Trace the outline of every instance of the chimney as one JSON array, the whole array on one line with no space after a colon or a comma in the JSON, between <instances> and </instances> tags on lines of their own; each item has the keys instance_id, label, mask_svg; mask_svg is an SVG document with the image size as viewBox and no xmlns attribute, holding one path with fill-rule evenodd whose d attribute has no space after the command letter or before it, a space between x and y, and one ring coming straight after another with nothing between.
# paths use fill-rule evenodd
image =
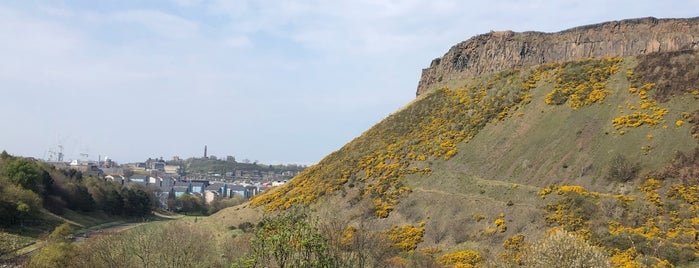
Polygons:
<instances>
[{"instance_id":1,"label":"chimney","mask_svg":"<svg viewBox=\"0 0 699 268\"><path fill-rule=\"evenodd\" d=\"M207 155L207 147L205 144L204 153L204 157L205 159L208 158Z\"/></svg>"}]
</instances>

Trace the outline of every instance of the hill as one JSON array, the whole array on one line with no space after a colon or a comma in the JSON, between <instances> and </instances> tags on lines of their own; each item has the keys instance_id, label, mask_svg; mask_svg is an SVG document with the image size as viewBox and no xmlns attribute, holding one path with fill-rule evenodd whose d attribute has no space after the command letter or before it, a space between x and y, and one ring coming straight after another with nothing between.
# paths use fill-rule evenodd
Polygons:
<instances>
[{"instance_id":1,"label":"hill","mask_svg":"<svg viewBox=\"0 0 699 268\"><path fill-rule=\"evenodd\" d=\"M696 265L699 254L698 227L699 170L697 166L699 129L699 63L697 18L660 20L647 18L584 26L552 34L496 32L478 36L457 45L423 72L417 99L389 116L285 185L254 198L247 206L222 211L206 220L225 226L235 226L247 221L258 222L261 211L276 212L299 206L312 208L321 219L337 221L348 228L363 228L384 232L397 247L409 252L397 256L407 263L417 254L434 257L440 264L450 264L449 259L461 253L463 263L508 265L527 264L525 252L537 252L537 245L549 245L545 234L557 229L563 230L602 251L614 265Z\"/></svg>"}]
</instances>

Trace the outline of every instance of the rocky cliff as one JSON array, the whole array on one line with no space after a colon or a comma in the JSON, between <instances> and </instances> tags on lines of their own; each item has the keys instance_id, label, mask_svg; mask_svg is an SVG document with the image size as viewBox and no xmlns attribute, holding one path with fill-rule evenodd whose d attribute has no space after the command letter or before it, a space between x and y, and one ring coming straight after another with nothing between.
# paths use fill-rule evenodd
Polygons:
<instances>
[{"instance_id":1,"label":"rocky cliff","mask_svg":"<svg viewBox=\"0 0 699 268\"><path fill-rule=\"evenodd\" d=\"M476 36L454 46L442 57L433 60L429 68L423 69L417 90L418 95L448 83L473 77L485 73L545 63L562 62L592 57L620 57L638 55L656 52L674 51L699 48L699 17L684 19L657 19L652 17L608 22L574 28L555 33L529 32L517 33L510 31L492 32Z\"/></svg>"}]
</instances>

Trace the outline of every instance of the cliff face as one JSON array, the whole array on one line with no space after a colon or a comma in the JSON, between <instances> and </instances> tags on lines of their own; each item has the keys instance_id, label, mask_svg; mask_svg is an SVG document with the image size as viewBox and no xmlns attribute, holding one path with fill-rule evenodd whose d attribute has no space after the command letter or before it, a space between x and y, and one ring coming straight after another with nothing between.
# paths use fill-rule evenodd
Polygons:
<instances>
[{"instance_id":1,"label":"cliff face","mask_svg":"<svg viewBox=\"0 0 699 268\"><path fill-rule=\"evenodd\" d=\"M555 33L529 32L517 33L511 31L495 32L479 35L453 46L444 56L433 60L429 68L423 69L417 90L417 96L452 81L470 78L481 74L526 66L538 65L544 63L563 62L592 57L621 57L660 52L694 49L699 49L699 17L687 19L665 19L647 18L616 21L578 27Z\"/></svg>"}]
</instances>

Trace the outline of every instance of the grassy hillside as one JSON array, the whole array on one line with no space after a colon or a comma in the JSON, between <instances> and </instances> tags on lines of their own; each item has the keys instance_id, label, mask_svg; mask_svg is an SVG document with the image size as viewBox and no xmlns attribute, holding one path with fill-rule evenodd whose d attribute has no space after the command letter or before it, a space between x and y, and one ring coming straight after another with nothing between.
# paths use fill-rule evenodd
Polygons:
<instances>
[{"instance_id":1,"label":"grassy hillside","mask_svg":"<svg viewBox=\"0 0 699 268\"><path fill-rule=\"evenodd\" d=\"M590 244L601 246L618 263L662 264L664 260L677 264L687 264L698 257L697 174L691 160L697 148L699 116L699 72L697 51L688 51L627 58L592 59L559 64L550 64L491 74L461 82L459 88L443 88L424 95L390 116L285 185L253 199L249 205L268 211L284 210L297 205L314 207L321 215L330 215L351 226L371 222L372 229L387 230L392 226L424 224L424 235L416 247L436 256L448 252L471 249L484 257L480 263L506 263L504 243L520 235L530 243L542 238L547 230L558 228L574 233ZM227 224L235 224L235 211L229 210L216 215L216 221L228 216ZM616 235L617 240L607 238Z\"/></svg>"}]
</instances>

